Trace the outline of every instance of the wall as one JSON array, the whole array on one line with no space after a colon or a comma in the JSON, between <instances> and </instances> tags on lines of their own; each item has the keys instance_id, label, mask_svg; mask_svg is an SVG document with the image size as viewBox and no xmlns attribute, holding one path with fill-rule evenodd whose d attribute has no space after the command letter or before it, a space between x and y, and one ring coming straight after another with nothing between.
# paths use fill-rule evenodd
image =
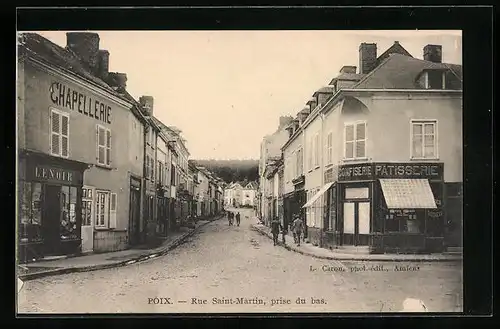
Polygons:
<instances>
[{"instance_id":1,"label":"wall","mask_svg":"<svg viewBox=\"0 0 500 329\"><path fill-rule=\"evenodd\" d=\"M446 182L461 182L463 174L462 133L462 103L461 96L457 95L452 97L448 95L411 95L411 99L408 99L408 94L398 95L391 93L371 99L365 98L358 98L370 108L364 113L351 113L348 109L344 109L339 128L343 130L344 122L352 120L364 119L368 120L367 129L367 151L368 161L379 162L389 161L396 162L410 162L411 129L410 119L438 119L437 125L438 153L439 159L421 160L415 160L420 162L431 161L444 162L444 178ZM390 133L387 133L387 121L390 121ZM342 141L340 146L344 145Z\"/></svg>"},{"instance_id":2,"label":"wall","mask_svg":"<svg viewBox=\"0 0 500 329\"><path fill-rule=\"evenodd\" d=\"M303 145L303 139L301 135L295 137L295 139L283 150L284 172L284 195L294 191L294 186L292 182L293 178L292 171L292 165L291 161L295 161L294 152L301 146L303 150L303 163L305 160L305 153L307 145ZM304 170L306 168L303 166Z\"/></svg>"},{"instance_id":3,"label":"wall","mask_svg":"<svg viewBox=\"0 0 500 329\"><path fill-rule=\"evenodd\" d=\"M279 192L279 174L277 170L275 174L274 173L273 192L273 196L274 198L278 198Z\"/></svg>"},{"instance_id":4,"label":"wall","mask_svg":"<svg viewBox=\"0 0 500 329\"><path fill-rule=\"evenodd\" d=\"M17 145L18 149L21 149L25 147L25 86L25 79L24 62L18 62L17 85Z\"/></svg>"},{"instance_id":5,"label":"wall","mask_svg":"<svg viewBox=\"0 0 500 329\"><path fill-rule=\"evenodd\" d=\"M130 135L130 122L131 118L129 107L115 102L89 89L66 78L47 73L30 65L25 65L25 74L31 78L25 80L25 122L26 148L32 150L50 154L50 106L68 114L70 119L69 132L69 159L85 162L94 165L91 169L87 170L84 175L84 184L117 193L117 225L116 230L124 230L128 228L129 182L130 171L141 175L142 159L139 155L142 153L142 146L137 149L137 145L129 145ZM64 106L54 105L51 99L51 85L56 82L61 83L75 91L92 98L92 103L96 100L111 107L111 124L88 116L76 110L71 110ZM102 168L97 165L96 152L97 139L96 132L96 123L111 129L111 168ZM138 155L136 161L130 162L130 152L122 152L132 147ZM140 135L140 129L133 134Z\"/></svg>"}]
</instances>

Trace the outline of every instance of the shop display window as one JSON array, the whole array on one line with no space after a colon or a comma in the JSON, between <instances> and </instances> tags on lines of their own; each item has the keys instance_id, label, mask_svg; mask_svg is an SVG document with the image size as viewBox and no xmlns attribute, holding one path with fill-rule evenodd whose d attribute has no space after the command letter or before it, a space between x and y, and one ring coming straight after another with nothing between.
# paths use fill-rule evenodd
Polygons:
<instances>
[{"instance_id":1,"label":"shop display window","mask_svg":"<svg viewBox=\"0 0 500 329\"><path fill-rule=\"evenodd\" d=\"M19 186L19 212L18 216L19 220L19 226L18 228L20 243L38 242L42 241L42 218L41 214L42 204L42 187L40 183L32 182L21 182Z\"/></svg>"},{"instance_id":2,"label":"shop display window","mask_svg":"<svg viewBox=\"0 0 500 329\"><path fill-rule=\"evenodd\" d=\"M60 198L61 202L61 208L60 231L60 240L73 240L79 238L77 220L76 212L77 196L77 187L63 186L62 185Z\"/></svg>"}]
</instances>

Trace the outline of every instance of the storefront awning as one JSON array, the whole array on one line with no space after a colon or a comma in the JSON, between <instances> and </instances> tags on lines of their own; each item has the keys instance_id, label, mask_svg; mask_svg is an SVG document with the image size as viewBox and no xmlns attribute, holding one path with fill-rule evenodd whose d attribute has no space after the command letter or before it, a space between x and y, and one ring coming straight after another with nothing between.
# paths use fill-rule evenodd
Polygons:
<instances>
[{"instance_id":1,"label":"storefront awning","mask_svg":"<svg viewBox=\"0 0 500 329\"><path fill-rule=\"evenodd\" d=\"M380 182L385 200L388 208L391 209L435 209L437 208L431 188L427 179L380 179Z\"/></svg>"},{"instance_id":2,"label":"storefront awning","mask_svg":"<svg viewBox=\"0 0 500 329\"><path fill-rule=\"evenodd\" d=\"M307 202L306 203L302 208L304 208L311 207L317 199L319 199L321 195L322 195L332 186L334 182L331 182L326 184Z\"/></svg>"}]
</instances>

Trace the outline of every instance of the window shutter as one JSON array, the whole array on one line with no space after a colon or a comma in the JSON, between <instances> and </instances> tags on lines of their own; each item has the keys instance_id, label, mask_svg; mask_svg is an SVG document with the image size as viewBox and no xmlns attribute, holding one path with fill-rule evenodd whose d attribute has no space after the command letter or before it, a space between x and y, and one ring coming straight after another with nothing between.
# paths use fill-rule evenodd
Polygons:
<instances>
[{"instance_id":1,"label":"window shutter","mask_svg":"<svg viewBox=\"0 0 500 329\"><path fill-rule=\"evenodd\" d=\"M106 130L106 157L105 155L106 161L106 165L111 165L111 130L107 129Z\"/></svg>"},{"instance_id":2,"label":"window shutter","mask_svg":"<svg viewBox=\"0 0 500 329\"><path fill-rule=\"evenodd\" d=\"M117 226L116 209L117 211L117 194L115 193L111 193L110 198L110 213L109 228L116 228Z\"/></svg>"},{"instance_id":3,"label":"window shutter","mask_svg":"<svg viewBox=\"0 0 500 329\"><path fill-rule=\"evenodd\" d=\"M96 159L99 164L99 127L100 126L96 125Z\"/></svg>"},{"instance_id":4,"label":"window shutter","mask_svg":"<svg viewBox=\"0 0 500 329\"><path fill-rule=\"evenodd\" d=\"M51 114L51 146L50 144L51 149L51 153L55 155L60 155L60 123L60 116L58 112L52 111Z\"/></svg>"},{"instance_id":5,"label":"window shutter","mask_svg":"<svg viewBox=\"0 0 500 329\"><path fill-rule=\"evenodd\" d=\"M61 115L61 156L66 157L68 157L69 141L69 116L63 115Z\"/></svg>"}]
</instances>

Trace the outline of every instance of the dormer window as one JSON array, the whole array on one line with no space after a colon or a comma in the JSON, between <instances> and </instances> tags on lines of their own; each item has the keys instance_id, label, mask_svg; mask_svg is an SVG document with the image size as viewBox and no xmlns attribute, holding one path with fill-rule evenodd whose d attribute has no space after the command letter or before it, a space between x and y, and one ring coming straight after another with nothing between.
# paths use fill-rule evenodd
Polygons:
<instances>
[{"instance_id":1,"label":"dormer window","mask_svg":"<svg viewBox=\"0 0 500 329\"><path fill-rule=\"evenodd\" d=\"M445 75L446 77L446 72L441 70L429 70L424 73L424 85L425 89L446 89L446 82Z\"/></svg>"}]
</instances>

